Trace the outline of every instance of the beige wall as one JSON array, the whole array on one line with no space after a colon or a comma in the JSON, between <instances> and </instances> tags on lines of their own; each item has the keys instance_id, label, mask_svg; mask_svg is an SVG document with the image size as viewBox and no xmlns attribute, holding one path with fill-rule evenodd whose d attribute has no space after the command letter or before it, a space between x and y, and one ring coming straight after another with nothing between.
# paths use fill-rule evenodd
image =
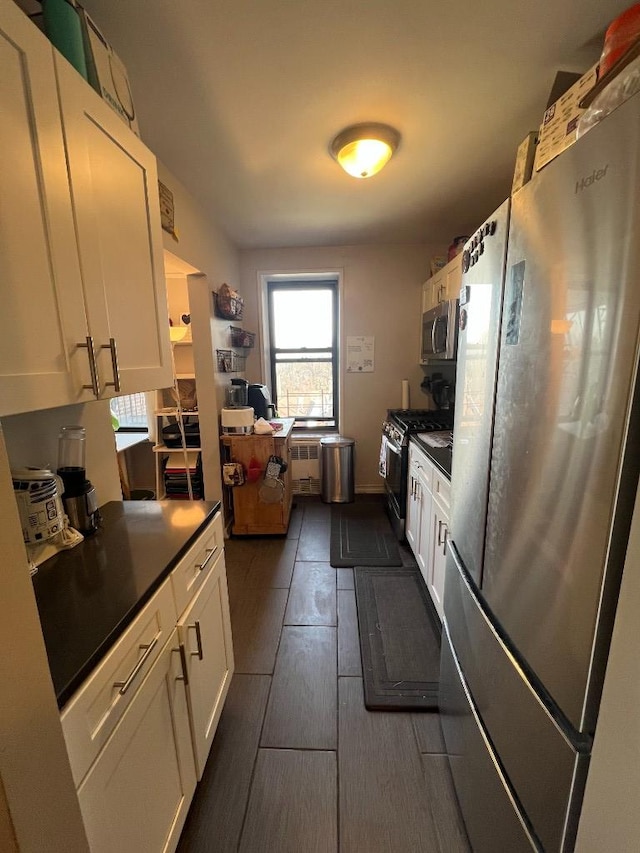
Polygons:
<instances>
[{"instance_id":1,"label":"beige wall","mask_svg":"<svg viewBox=\"0 0 640 853\"><path fill-rule=\"evenodd\" d=\"M375 336L375 371L371 373L346 374L343 358L340 372L342 413L340 432L356 439L355 485L358 491L381 491L381 481L377 472L382 422L388 408L399 407L401 402L401 379L410 380L411 406L428 408L429 400L419 387L424 374L419 364L421 284L428 277L429 259L440 248L424 245L325 247L242 251L240 255L240 289L247 302L245 328L259 332L259 277L261 273L288 272L341 272L341 343L344 351L347 336ZM247 375L250 380L271 382L261 376L260 347L256 347L247 363Z\"/></svg>"},{"instance_id":2,"label":"beige wall","mask_svg":"<svg viewBox=\"0 0 640 853\"><path fill-rule=\"evenodd\" d=\"M217 291L224 282L237 289L239 282L239 260L237 250L225 235L223 230L193 198L174 176L159 162L159 178L174 194L176 242L171 235L163 231L164 249L200 273L187 276L188 302L192 320L193 356L197 378L197 389L202 441L202 457L205 486L205 497L210 500L220 500L222 495L219 442L219 410L224 403L224 391L229 379L229 374L222 374L216 368L215 349L229 347L229 322L214 316L212 290ZM185 294L183 285L182 291L176 294L175 305L184 304Z\"/></svg>"},{"instance_id":3,"label":"beige wall","mask_svg":"<svg viewBox=\"0 0 640 853\"><path fill-rule=\"evenodd\" d=\"M63 737L31 580L29 574L3 437L0 428L0 528L2 532L2 564L0 572L0 594L3 604L3 613L0 622L0 644L4 652L0 657L0 779L18 846L22 853L41 853L48 850L72 853L88 850ZM6 813L1 819L0 839L7 828ZM0 797L0 813L5 810Z\"/></svg>"},{"instance_id":4,"label":"beige wall","mask_svg":"<svg viewBox=\"0 0 640 853\"><path fill-rule=\"evenodd\" d=\"M61 426L78 424L86 428L86 474L95 486L100 506L109 501L122 499L115 449L115 442L108 401L94 401L88 403L62 407L2 418L2 426L11 467L37 466L57 468L58 437Z\"/></svg>"}]
</instances>

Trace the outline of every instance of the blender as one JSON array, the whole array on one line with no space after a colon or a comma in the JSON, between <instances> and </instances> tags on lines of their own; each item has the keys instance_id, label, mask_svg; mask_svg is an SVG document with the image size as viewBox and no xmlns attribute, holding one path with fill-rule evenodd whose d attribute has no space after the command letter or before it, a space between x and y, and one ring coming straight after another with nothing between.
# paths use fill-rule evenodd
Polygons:
<instances>
[{"instance_id":1,"label":"blender","mask_svg":"<svg viewBox=\"0 0 640 853\"><path fill-rule=\"evenodd\" d=\"M223 434L249 434L253 432L254 414L254 409L247 405L249 382L241 377L233 377L227 389L226 398L227 406L221 410L221 423Z\"/></svg>"},{"instance_id":2,"label":"blender","mask_svg":"<svg viewBox=\"0 0 640 853\"><path fill-rule=\"evenodd\" d=\"M62 499L71 526L86 536L96 531L100 519L95 488L86 477L85 459L86 449L86 432L83 426L63 426L60 431L58 446L58 465L57 474L61 478L64 488Z\"/></svg>"}]
</instances>

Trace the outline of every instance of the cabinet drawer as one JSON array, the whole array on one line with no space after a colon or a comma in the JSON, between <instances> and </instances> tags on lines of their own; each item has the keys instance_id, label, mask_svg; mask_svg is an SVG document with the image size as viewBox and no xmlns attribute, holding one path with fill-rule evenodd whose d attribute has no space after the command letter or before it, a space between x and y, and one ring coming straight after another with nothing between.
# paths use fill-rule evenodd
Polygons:
<instances>
[{"instance_id":1,"label":"cabinet drawer","mask_svg":"<svg viewBox=\"0 0 640 853\"><path fill-rule=\"evenodd\" d=\"M447 478L434 468L431 486L433 496L447 515L450 507L450 502L451 484Z\"/></svg>"},{"instance_id":2,"label":"cabinet drawer","mask_svg":"<svg viewBox=\"0 0 640 853\"><path fill-rule=\"evenodd\" d=\"M177 613L180 616L201 586L223 550L224 542L222 519L221 513L217 513L211 522L172 571L171 578Z\"/></svg>"},{"instance_id":3,"label":"cabinet drawer","mask_svg":"<svg viewBox=\"0 0 640 853\"><path fill-rule=\"evenodd\" d=\"M433 473L433 467L427 455L414 443L410 441L409 448L409 464L420 469L415 473L420 475L422 480L424 481L429 490L431 490Z\"/></svg>"},{"instance_id":4,"label":"cabinet drawer","mask_svg":"<svg viewBox=\"0 0 640 853\"><path fill-rule=\"evenodd\" d=\"M175 627L176 614L170 581L167 579L63 710L61 721L74 780L77 787L135 695L137 687L153 664Z\"/></svg>"}]
</instances>

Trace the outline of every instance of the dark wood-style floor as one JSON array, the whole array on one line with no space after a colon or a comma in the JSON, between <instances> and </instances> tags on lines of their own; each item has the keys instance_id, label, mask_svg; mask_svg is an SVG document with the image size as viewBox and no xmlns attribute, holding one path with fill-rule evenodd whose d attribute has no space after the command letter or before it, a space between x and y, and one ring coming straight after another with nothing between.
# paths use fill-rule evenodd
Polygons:
<instances>
[{"instance_id":1,"label":"dark wood-style floor","mask_svg":"<svg viewBox=\"0 0 640 853\"><path fill-rule=\"evenodd\" d=\"M333 569L329 563L330 507L310 498L297 501L287 538L228 540L226 557L236 670L204 775L196 793L179 846L180 853L215 853L222 851L285 853L417 853L456 853L469 850L450 775L437 713L368 712L364 707L355 599L352 569Z\"/></svg>"}]
</instances>

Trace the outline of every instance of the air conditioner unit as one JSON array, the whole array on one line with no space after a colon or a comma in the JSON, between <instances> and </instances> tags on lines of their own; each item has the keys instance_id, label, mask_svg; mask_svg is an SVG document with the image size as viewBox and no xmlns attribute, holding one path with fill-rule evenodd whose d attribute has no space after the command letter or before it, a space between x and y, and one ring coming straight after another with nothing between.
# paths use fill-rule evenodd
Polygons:
<instances>
[{"instance_id":1,"label":"air conditioner unit","mask_svg":"<svg viewBox=\"0 0 640 853\"><path fill-rule=\"evenodd\" d=\"M291 441L291 471L293 494L299 494L319 495L321 491L320 482L320 448L319 441Z\"/></svg>"}]
</instances>

